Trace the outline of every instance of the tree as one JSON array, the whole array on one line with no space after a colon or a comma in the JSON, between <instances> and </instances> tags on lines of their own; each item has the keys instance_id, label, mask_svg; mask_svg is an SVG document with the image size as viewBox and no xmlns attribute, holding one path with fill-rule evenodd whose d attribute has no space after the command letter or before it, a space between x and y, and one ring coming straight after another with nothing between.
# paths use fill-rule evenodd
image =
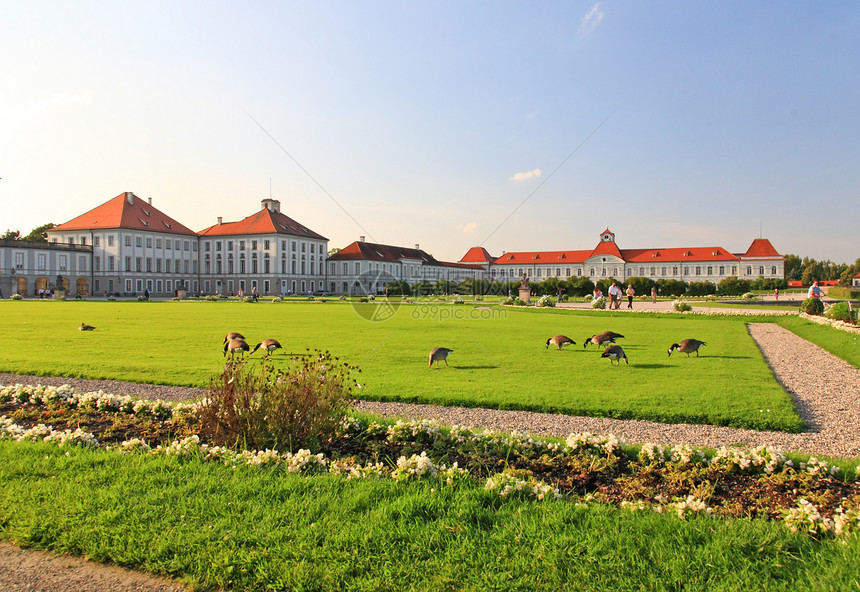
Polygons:
<instances>
[{"instance_id":1,"label":"tree","mask_svg":"<svg viewBox=\"0 0 860 592\"><path fill-rule=\"evenodd\" d=\"M55 227L57 225L53 223L48 223L35 228L34 228L28 235L21 240L32 242L47 242L47 231Z\"/></svg>"},{"instance_id":2,"label":"tree","mask_svg":"<svg viewBox=\"0 0 860 592\"><path fill-rule=\"evenodd\" d=\"M746 280L741 280L736 276L729 276L719 282L717 293L721 295L741 295L750 291L751 287L750 281Z\"/></svg>"},{"instance_id":3,"label":"tree","mask_svg":"<svg viewBox=\"0 0 860 592\"><path fill-rule=\"evenodd\" d=\"M331 249L330 249L327 256L330 258L331 257L335 254L339 252L341 249L336 247Z\"/></svg>"},{"instance_id":4,"label":"tree","mask_svg":"<svg viewBox=\"0 0 860 592\"><path fill-rule=\"evenodd\" d=\"M21 240L21 234L19 230L15 230L7 229L7 231L0 236L0 240Z\"/></svg>"},{"instance_id":5,"label":"tree","mask_svg":"<svg viewBox=\"0 0 860 592\"><path fill-rule=\"evenodd\" d=\"M799 256L791 254L786 254L784 259L785 271L785 278L791 280L800 280L802 272L802 262Z\"/></svg>"}]
</instances>

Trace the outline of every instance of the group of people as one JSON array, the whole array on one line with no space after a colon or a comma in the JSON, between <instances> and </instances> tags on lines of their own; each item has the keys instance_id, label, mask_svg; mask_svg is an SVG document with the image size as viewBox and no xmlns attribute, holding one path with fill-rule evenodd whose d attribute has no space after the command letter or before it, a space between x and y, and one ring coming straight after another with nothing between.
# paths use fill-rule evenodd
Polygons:
<instances>
[{"instance_id":1,"label":"group of people","mask_svg":"<svg viewBox=\"0 0 860 592\"><path fill-rule=\"evenodd\" d=\"M627 308L632 310L633 306L633 299L636 294L632 284L628 284L626 290L622 291L622 288L613 281L608 290L609 300L609 309L616 309L620 308L622 294L626 294L628 303ZM604 297L602 290L596 285L593 292L593 301ZM652 287L651 294L652 302L656 303L657 291L656 287Z\"/></svg>"}]
</instances>

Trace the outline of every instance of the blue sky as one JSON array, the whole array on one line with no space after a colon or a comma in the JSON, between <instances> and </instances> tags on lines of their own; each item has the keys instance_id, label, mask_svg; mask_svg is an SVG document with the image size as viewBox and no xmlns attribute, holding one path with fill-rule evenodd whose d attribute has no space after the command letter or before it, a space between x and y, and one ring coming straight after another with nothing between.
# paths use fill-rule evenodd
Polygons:
<instances>
[{"instance_id":1,"label":"blue sky","mask_svg":"<svg viewBox=\"0 0 860 592\"><path fill-rule=\"evenodd\" d=\"M0 87L0 227L27 231L48 221L62 223L124 191L133 191L193 230L253 214L270 192L287 214L330 239L329 247L342 247L363 235L376 242L421 247L440 258L456 261L470 246L484 245L490 252L592 248L607 225L616 233L620 248L719 246L741 253L760 232L781 252L851 263L860 255L860 3L709 2L160 2L33 2L7 3L0 25L0 55L5 55Z\"/></svg>"}]
</instances>

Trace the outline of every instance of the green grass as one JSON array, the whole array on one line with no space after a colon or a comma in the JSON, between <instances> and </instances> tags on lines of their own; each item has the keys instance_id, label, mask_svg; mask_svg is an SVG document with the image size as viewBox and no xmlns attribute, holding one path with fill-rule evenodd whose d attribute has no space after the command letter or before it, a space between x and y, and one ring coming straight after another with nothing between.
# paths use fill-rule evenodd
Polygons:
<instances>
[{"instance_id":1,"label":"green grass","mask_svg":"<svg viewBox=\"0 0 860 592\"><path fill-rule=\"evenodd\" d=\"M328 349L363 369L363 398L551 411L626 418L637 417L666 421L689 421L770 429L798 430L800 426L787 395L775 383L743 324L731 319L638 316L504 311L498 313L451 305L400 306L395 316L384 322L369 322L354 312L353 306L339 303L246 304L230 303L95 303L15 302L6 305L21 307L22 316L3 314L0 329L11 332L13 324L23 328L14 352L4 352L0 368L10 372L117 379L203 386L223 362L220 340L228 330L241 330L252 343L269 335L281 340L287 353L302 354L306 347ZM592 345L587 351L577 346L560 351L546 350L543 344L550 335L566 333L578 341L608 328L626 335L623 344L633 365L613 369ZM709 343L700 359L665 355L669 344L692 335ZM449 370L428 370L424 361L429 350L439 344L454 349ZM76 332L77 317L99 327L94 333ZM357 305L368 316L380 310L379 304ZM772 410L764 417L759 409Z\"/></svg>"},{"instance_id":2,"label":"green grass","mask_svg":"<svg viewBox=\"0 0 860 592\"><path fill-rule=\"evenodd\" d=\"M583 415L703 423L772 430L798 431L804 428L787 393L777 384L741 319L717 317L523 310L479 310L469 305L431 304L401 305L388 320L373 323L365 319L386 311L381 304L354 305L338 302L256 303L186 303L48 302L0 302L0 332L15 335L15 348L0 353L0 372L114 379L204 387L223 365L221 342L227 331L241 331L252 345L266 337L278 338L284 346L273 359L315 348L326 350L361 368L362 398L439 404L534 410ZM582 348L584 339L609 329L626 335L620 342L632 363L613 368L597 347ZM700 358L667 354L668 346L690 336L707 342ZM451 347L450 368L427 369L427 353L435 346ZM546 339L561 332L578 343L561 351L545 348ZM97 327L92 333L75 330L82 320Z\"/></svg>"},{"instance_id":3,"label":"green grass","mask_svg":"<svg viewBox=\"0 0 860 592\"><path fill-rule=\"evenodd\" d=\"M195 586L250 590L745 590L845 590L858 588L859 539L817 541L774 522L696 518L681 521L673 516L615 510L601 506L578 507L567 501L537 503L503 499L474 485L445 486L390 481L352 481L333 476L303 477L270 470L238 468L172 457L130 456L79 449L63 450L48 445L0 443L0 536L23 544L177 577Z\"/></svg>"}]
</instances>

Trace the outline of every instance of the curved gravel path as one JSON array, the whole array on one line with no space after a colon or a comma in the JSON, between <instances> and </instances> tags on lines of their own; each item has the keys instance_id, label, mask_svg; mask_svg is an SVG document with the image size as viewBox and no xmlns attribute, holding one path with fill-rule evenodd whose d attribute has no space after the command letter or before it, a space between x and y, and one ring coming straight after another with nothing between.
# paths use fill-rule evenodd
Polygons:
<instances>
[{"instance_id":1,"label":"curved gravel path","mask_svg":"<svg viewBox=\"0 0 860 592\"><path fill-rule=\"evenodd\" d=\"M359 401L356 408L386 416L436 419L441 423L563 437L574 432L613 434L632 443L650 442L716 448L725 445L739 444L745 446L772 445L784 450L824 456L860 457L860 370L775 324L755 323L748 325L750 336L755 340L778 380L794 399L799 414L809 426L809 431L799 434L755 431L703 425L658 423L646 421L576 417L541 413ZM78 558L20 549L0 540L0 589L52 592L100 592L114 590L138 590L144 592L177 592L187 589L177 583L116 567L97 564ZM205 392L201 389L94 380L0 374L0 384L69 384L86 391L96 390L145 398L178 401L199 398Z\"/></svg>"}]
</instances>

